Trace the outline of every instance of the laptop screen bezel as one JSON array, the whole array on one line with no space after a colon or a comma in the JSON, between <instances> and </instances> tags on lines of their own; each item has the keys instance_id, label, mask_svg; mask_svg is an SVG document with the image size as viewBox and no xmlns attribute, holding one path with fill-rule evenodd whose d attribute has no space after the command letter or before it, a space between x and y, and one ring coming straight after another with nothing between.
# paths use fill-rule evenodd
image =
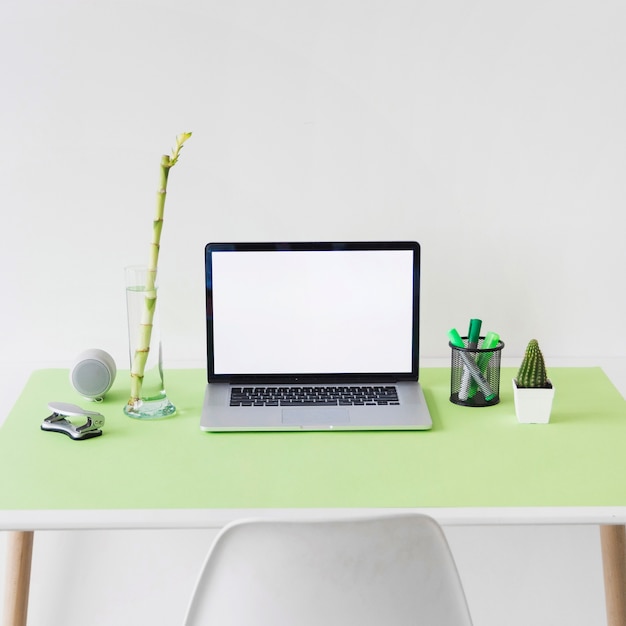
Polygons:
<instances>
[{"instance_id":1,"label":"laptop screen bezel","mask_svg":"<svg viewBox=\"0 0 626 626\"><path fill-rule=\"evenodd\" d=\"M207 379L209 383L256 384L269 384L332 383L340 380L348 383L417 381L419 377L419 321L420 287L420 245L415 241L357 241L351 242L245 242L234 243L212 242L205 246L206 335L207 365ZM212 253L228 251L319 251L381 250L408 250L413 252L413 303L412 320L413 342L411 354L411 372L380 372L362 373L340 372L272 374L261 374L257 373L243 374L215 373L214 348L212 276Z\"/></svg>"}]
</instances>

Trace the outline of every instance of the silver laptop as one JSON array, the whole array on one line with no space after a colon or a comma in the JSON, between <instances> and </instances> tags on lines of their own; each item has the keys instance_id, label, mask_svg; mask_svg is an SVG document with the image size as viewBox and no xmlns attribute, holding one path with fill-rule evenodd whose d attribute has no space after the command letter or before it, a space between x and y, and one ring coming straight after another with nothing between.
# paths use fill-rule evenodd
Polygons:
<instances>
[{"instance_id":1,"label":"silver laptop","mask_svg":"<svg viewBox=\"0 0 626 626\"><path fill-rule=\"evenodd\" d=\"M419 380L419 329L420 246L415 242L379 242L299 243L210 243L205 247L206 289L207 355L208 377L200 425L205 431L407 430L431 428L432 422Z\"/></svg>"}]
</instances>

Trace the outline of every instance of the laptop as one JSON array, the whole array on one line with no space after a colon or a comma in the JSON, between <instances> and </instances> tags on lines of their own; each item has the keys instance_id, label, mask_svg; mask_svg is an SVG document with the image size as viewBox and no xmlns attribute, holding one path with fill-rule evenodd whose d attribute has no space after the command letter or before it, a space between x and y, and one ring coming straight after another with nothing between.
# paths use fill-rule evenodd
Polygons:
<instances>
[{"instance_id":1,"label":"laptop","mask_svg":"<svg viewBox=\"0 0 626 626\"><path fill-rule=\"evenodd\" d=\"M209 243L205 248L207 367L208 375L200 426L205 431L402 430L430 429L432 422L419 380L419 328L420 247L417 242Z\"/></svg>"}]
</instances>

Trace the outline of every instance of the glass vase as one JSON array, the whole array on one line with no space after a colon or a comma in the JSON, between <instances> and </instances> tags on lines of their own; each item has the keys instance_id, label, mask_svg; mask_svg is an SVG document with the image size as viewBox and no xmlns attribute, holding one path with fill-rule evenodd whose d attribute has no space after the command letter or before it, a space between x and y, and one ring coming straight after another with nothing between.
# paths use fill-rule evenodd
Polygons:
<instances>
[{"instance_id":1,"label":"glass vase","mask_svg":"<svg viewBox=\"0 0 626 626\"><path fill-rule=\"evenodd\" d=\"M156 276L150 272L147 266L132 266L125 268L127 313L130 363L130 398L123 412L130 417L141 419L158 419L173 415L177 410L167 397L162 366L162 348L159 327Z\"/></svg>"}]
</instances>

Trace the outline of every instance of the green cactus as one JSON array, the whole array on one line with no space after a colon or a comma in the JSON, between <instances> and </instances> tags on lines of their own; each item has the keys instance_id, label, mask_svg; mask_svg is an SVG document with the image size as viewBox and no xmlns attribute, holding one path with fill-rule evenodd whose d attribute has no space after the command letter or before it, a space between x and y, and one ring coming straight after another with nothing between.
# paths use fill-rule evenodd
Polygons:
<instances>
[{"instance_id":1,"label":"green cactus","mask_svg":"<svg viewBox=\"0 0 626 626\"><path fill-rule=\"evenodd\" d=\"M521 388L550 388L551 384L547 377L547 373L543 356L536 339L532 339L528 344L525 354L516 378L517 386Z\"/></svg>"}]
</instances>

